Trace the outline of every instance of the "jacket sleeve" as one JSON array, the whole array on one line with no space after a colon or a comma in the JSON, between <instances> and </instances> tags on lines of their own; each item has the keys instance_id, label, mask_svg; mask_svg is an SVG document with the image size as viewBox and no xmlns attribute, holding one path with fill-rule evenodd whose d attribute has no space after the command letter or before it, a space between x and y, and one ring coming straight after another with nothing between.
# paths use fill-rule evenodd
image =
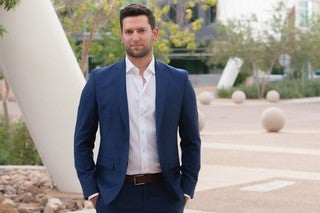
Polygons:
<instances>
[{"instance_id":1,"label":"jacket sleeve","mask_svg":"<svg viewBox=\"0 0 320 213\"><path fill-rule=\"evenodd\" d=\"M196 97L191 83L187 77L185 84L185 87L179 124L179 133L181 140L180 144L181 148L181 158L182 163L181 167L182 175L181 185L183 192L191 197L193 197L197 181L198 181L198 175L200 170L200 166L201 150L200 152L201 145L201 141L199 131L198 115Z\"/></svg>"},{"instance_id":2,"label":"jacket sleeve","mask_svg":"<svg viewBox=\"0 0 320 213\"><path fill-rule=\"evenodd\" d=\"M95 83L94 76L95 72L91 71L90 77L85 86L82 92L78 109L77 119L76 124L74 138L74 160L75 166L77 173L83 192L85 199L86 199L91 195L98 192L98 188L96 182L95 170L95 165L93 157L93 151L97 128L98 128L98 112L96 100Z\"/></svg>"}]
</instances>

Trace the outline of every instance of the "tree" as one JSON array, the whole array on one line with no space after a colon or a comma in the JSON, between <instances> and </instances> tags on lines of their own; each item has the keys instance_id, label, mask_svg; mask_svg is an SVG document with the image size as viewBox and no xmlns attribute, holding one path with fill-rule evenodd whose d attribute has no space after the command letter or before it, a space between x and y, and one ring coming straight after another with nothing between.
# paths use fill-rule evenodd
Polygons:
<instances>
[{"instance_id":1,"label":"tree","mask_svg":"<svg viewBox=\"0 0 320 213\"><path fill-rule=\"evenodd\" d=\"M172 0L173 4L161 4L161 1L153 0L149 0L149 7L154 11L158 25L160 29L159 37L158 42L155 43L155 55L159 58L168 63L170 61L167 55L170 51L172 47L184 47L191 52L197 48L198 44L196 40L195 33L201 28L204 21L202 18L195 18L193 11L199 6L202 10L206 10L215 5L217 0L196 0L178 4L178 1L173 1ZM171 20L169 12L173 11L181 16L175 20ZM178 5L182 7L181 11L176 10Z\"/></svg>"},{"instance_id":2,"label":"tree","mask_svg":"<svg viewBox=\"0 0 320 213\"><path fill-rule=\"evenodd\" d=\"M167 55L171 50L172 47L185 47L188 51L193 51L197 48L198 44L195 37L195 32L201 28L203 21L201 18L193 19L193 10L199 3L204 11L216 3L216 0L204 1L205 0L190 1L183 5L183 13L184 15L178 23L170 19L169 14L169 10L175 10L175 4L161 4L161 1L149 0L148 5L154 12L158 26L160 29L158 41L154 44L154 53L157 58L169 64L170 61ZM101 65L106 65L112 63L116 60L122 58L124 54L123 48L119 37L120 27L118 17L115 17L109 24L106 29L109 34L103 33L101 36L101 40L94 45L91 53L93 63ZM126 1L123 6L128 4Z\"/></svg>"},{"instance_id":3,"label":"tree","mask_svg":"<svg viewBox=\"0 0 320 213\"><path fill-rule=\"evenodd\" d=\"M75 1L71 0L61 0L59 1L54 1L55 5L58 5L59 7L56 6L60 15L65 30L67 34L76 53L80 54L80 67L85 76L88 74L88 58L90 50L96 39L95 37L97 33L106 26L113 17L117 14L121 1L119 0L79 0Z\"/></svg>"},{"instance_id":4,"label":"tree","mask_svg":"<svg viewBox=\"0 0 320 213\"><path fill-rule=\"evenodd\" d=\"M4 78L4 83L6 92L5 93L3 97L2 103L5 117L5 121L6 125L10 138L12 138L12 130L11 126L10 117L8 109L8 101L10 88L8 83L5 77ZM0 6L3 6L6 11L8 11L14 8L19 2L19 0L0 0ZM0 26L0 37L3 37L5 32L6 32L5 28L1 25ZM0 69L1 72L0 73L2 73L2 70ZM0 9L1 11L1 7Z\"/></svg>"},{"instance_id":5,"label":"tree","mask_svg":"<svg viewBox=\"0 0 320 213\"><path fill-rule=\"evenodd\" d=\"M241 69L242 72L249 72L254 78L260 99L264 96L266 86L273 69L278 62L280 55L285 53L291 55L296 51L297 43L296 37L297 33L294 18L290 9L286 8L283 2L278 4L273 10L272 19L261 23L257 19L254 15L248 18L235 19L230 20L226 23L219 23L218 31L220 36L217 40L213 41L207 51L212 54L213 58L208 61L212 64L223 63L230 57L236 57L240 58L244 61L244 65ZM260 31L256 26L263 26Z\"/></svg>"},{"instance_id":6,"label":"tree","mask_svg":"<svg viewBox=\"0 0 320 213\"><path fill-rule=\"evenodd\" d=\"M296 45L295 51L291 53L293 63L292 66L294 67L295 75L304 79L309 78L312 73L314 69L320 69L320 63L319 59L320 55L319 48L320 50L320 16L318 15L311 20L310 19L310 24L308 28L304 28L297 32L296 39L297 40Z\"/></svg>"},{"instance_id":7,"label":"tree","mask_svg":"<svg viewBox=\"0 0 320 213\"><path fill-rule=\"evenodd\" d=\"M9 11L10 10L12 9L18 4L20 0L0 0L0 6L3 6L5 10ZM5 28L1 25L0 26L0 36L1 38L6 31Z\"/></svg>"},{"instance_id":8,"label":"tree","mask_svg":"<svg viewBox=\"0 0 320 213\"><path fill-rule=\"evenodd\" d=\"M94 0L80 0L84 3L71 4L72 0L54 0L59 16L62 21L65 31L66 31L75 53L80 60L81 69L87 72L88 56L90 55L91 62L97 66L102 66L110 64L124 56L123 46L119 37L120 31L119 19L118 14L121 8L132 1L116 1L110 12L108 17L99 17L105 22L92 30L92 25L85 24L83 20L92 20L96 15L96 11L100 4L106 6L110 5L104 1L96 1L95 5L91 3L91 7L86 7L85 12L82 5L86 2L91 2ZM160 59L168 63L169 59L167 56L171 47L185 47L192 51L198 46L195 37L195 32L200 29L203 19L192 19L192 10L198 2L204 10L211 5L215 4L216 0L198 0L184 4L184 16L183 18L185 25L180 25L170 20L168 13L172 5L163 5L159 3L161 1L149 0L147 5L154 11L160 31L159 39L155 44L154 49L155 55ZM82 36L80 40L85 42L77 42L74 38L79 34L92 36ZM77 16L81 17L77 23L75 19ZM146 2L141 0L135 3ZM91 40L84 41L90 37ZM84 27L79 28L80 24Z\"/></svg>"}]
</instances>

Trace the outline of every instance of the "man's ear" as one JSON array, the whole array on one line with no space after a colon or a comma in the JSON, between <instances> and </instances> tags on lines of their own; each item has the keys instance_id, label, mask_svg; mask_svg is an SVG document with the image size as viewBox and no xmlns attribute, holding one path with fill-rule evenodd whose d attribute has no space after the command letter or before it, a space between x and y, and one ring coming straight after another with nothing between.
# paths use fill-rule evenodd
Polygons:
<instances>
[{"instance_id":1,"label":"man's ear","mask_svg":"<svg viewBox=\"0 0 320 213\"><path fill-rule=\"evenodd\" d=\"M160 28L156 27L153 29L153 36L155 42L158 38L159 30L159 29Z\"/></svg>"}]
</instances>

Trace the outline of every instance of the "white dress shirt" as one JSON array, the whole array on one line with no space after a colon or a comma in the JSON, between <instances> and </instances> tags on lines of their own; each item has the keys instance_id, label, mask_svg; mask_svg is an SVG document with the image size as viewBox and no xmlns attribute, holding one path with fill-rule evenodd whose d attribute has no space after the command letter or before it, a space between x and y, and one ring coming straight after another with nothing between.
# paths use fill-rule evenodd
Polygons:
<instances>
[{"instance_id":1,"label":"white dress shirt","mask_svg":"<svg viewBox=\"0 0 320 213\"><path fill-rule=\"evenodd\" d=\"M143 77L139 75L139 69L133 65L130 60L126 56L126 83L129 117L129 127L130 131L129 140L129 156L127 172L127 175L156 173L161 172L157 148L156 135L155 106L155 98L156 88L155 73L154 56L146 69L143 73Z\"/></svg>"}]
</instances>

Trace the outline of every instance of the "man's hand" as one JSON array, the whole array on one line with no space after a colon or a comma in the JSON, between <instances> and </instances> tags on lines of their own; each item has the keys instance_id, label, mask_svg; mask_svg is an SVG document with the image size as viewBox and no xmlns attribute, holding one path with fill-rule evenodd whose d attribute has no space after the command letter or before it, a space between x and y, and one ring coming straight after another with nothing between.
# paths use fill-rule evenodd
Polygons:
<instances>
[{"instance_id":1,"label":"man's hand","mask_svg":"<svg viewBox=\"0 0 320 213\"><path fill-rule=\"evenodd\" d=\"M185 201L184 199L185 202L185 206L190 198L186 196L185 197Z\"/></svg>"},{"instance_id":2,"label":"man's hand","mask_svg":"<svg viewBox=\"0 0 320 213\"><path fill-rule=\"evenodd\" d=\"M91 198L90 200L92 203L95 208L96 206L96 204L99 197L99 195L96 196Z\"/></svg>"}]
</instances>

